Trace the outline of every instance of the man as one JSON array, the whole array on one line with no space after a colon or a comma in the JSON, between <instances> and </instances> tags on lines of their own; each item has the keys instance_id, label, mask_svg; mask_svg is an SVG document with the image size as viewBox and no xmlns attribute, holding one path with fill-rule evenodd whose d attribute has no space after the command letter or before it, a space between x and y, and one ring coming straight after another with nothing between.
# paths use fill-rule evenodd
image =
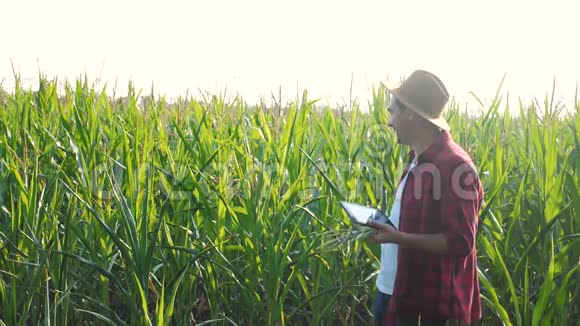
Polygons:
<instances>
[{"instance_id":1,"label":"man","mask_svg":"<svg viewBox=\"0 0 580 326\"><path fill-rule=\"evenodd\" d=\"M399 86L384 85L391 95L389 127L393 128L400 143L411 147L409 161L401 182L402 191L398 231L386 224L374 221L369 222L377 231L371 238L373 242L398 244L397 269L393 292L389 305L397 325L443 325L450 320L469 324L481 319L481 303L477 269L476 246L476 235L479 212L483 198L483 188L470 156L453 141L449 133L449 124L440 116L449 98L447 90L438 77L426 71L419 70L414 72Z\"/></svg>"}]
</instances>

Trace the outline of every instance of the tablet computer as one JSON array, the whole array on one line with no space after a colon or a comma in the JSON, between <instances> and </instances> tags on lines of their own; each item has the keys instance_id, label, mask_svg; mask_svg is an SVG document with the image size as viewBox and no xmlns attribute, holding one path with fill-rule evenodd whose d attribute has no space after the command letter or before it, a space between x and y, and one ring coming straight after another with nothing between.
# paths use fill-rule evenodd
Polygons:
<instances>
[{"instance_id":1,"label":"tablet computer","mask_svg":"<svg viewBox=\"0 0 580 326\"><path fill-rule=\"evenodd\" d=\"M392 226L397 229L387 216L379 210L361 205L359 204L342 201L340 203L342 208L344 209L351 220L354 223L365 225L372 219Z\"/></svg>"}]
</instances>

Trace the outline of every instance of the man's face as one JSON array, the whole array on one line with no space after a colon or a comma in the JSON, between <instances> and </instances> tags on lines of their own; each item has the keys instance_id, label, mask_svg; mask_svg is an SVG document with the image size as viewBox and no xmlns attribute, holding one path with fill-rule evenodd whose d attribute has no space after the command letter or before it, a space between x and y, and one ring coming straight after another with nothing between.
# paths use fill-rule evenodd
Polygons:
<instances>
[{"instance_id":1,"label":"man's face","mask_svg":"<svg viewBox=\"0 0 580 326\"><path fill-rule=\"evenodd\" d=\"M409 145L409 137L413 128L413 114L411 110L404 108L401 102L393 96L391 98L390 104L387 110L390 112L390 116L388 124L389 127L394 129L398 139L398 143L405 145Z\"/></svg>"}]
</instances>

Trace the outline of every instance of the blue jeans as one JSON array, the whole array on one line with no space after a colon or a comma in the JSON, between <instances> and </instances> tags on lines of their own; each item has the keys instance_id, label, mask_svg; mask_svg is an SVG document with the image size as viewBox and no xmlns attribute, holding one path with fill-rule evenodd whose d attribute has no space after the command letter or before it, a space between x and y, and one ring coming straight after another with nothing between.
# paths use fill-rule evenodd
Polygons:
<instances>
[{"instance_id":1,"label":"blue jeans","mask_svg":"<svg viewBox=\"0 0 580 326\"><path fill-rule=\"evenodd\" d=\"M375 297L374 306L374 321L375 321L374 325L377 326L382 326L384 317L385 317L387 311L388 303L388 302L391 297L391 295L383 293L379 291L378 290Z\"/></svg>"}]
</instances>

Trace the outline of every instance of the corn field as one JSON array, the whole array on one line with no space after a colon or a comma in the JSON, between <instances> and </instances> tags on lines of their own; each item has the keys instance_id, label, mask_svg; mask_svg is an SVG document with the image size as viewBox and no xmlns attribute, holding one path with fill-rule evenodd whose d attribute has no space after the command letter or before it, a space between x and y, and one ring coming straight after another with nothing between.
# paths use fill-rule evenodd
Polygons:
<instances>
[{"instance_id":1,"label":"corn field","mask_svg":"<svg viewBox=\"0 0 580 326\"><path fill-rule=\"evenodd\" d=\"M362 111L356 103L346 111L322 106L305 94L290 104L249 105L238 97L214 96L180 99L171 104L156 96L141 97L132 86L126 97L114 98L82 79L59 90L57 81L42 79L37 90L24 89L17 80L14 90L0 90L0 325L370 325L380 247L362 240L327 248L325 235L352 227L340 207L339 200L357 202L389 212L408 149L397 144L394 134L386 128L388 97L382 90L375 90L368 111ZM480 282L484 307L483 325L580 325L580 101L566 112L548 95L543 102L520 103L519 114L511 115L500 92L478 115L452 101L446 113L454 139L472 155L485 186L486 204L481 213L477 244Z\"/></svg>"}]
</instances>

